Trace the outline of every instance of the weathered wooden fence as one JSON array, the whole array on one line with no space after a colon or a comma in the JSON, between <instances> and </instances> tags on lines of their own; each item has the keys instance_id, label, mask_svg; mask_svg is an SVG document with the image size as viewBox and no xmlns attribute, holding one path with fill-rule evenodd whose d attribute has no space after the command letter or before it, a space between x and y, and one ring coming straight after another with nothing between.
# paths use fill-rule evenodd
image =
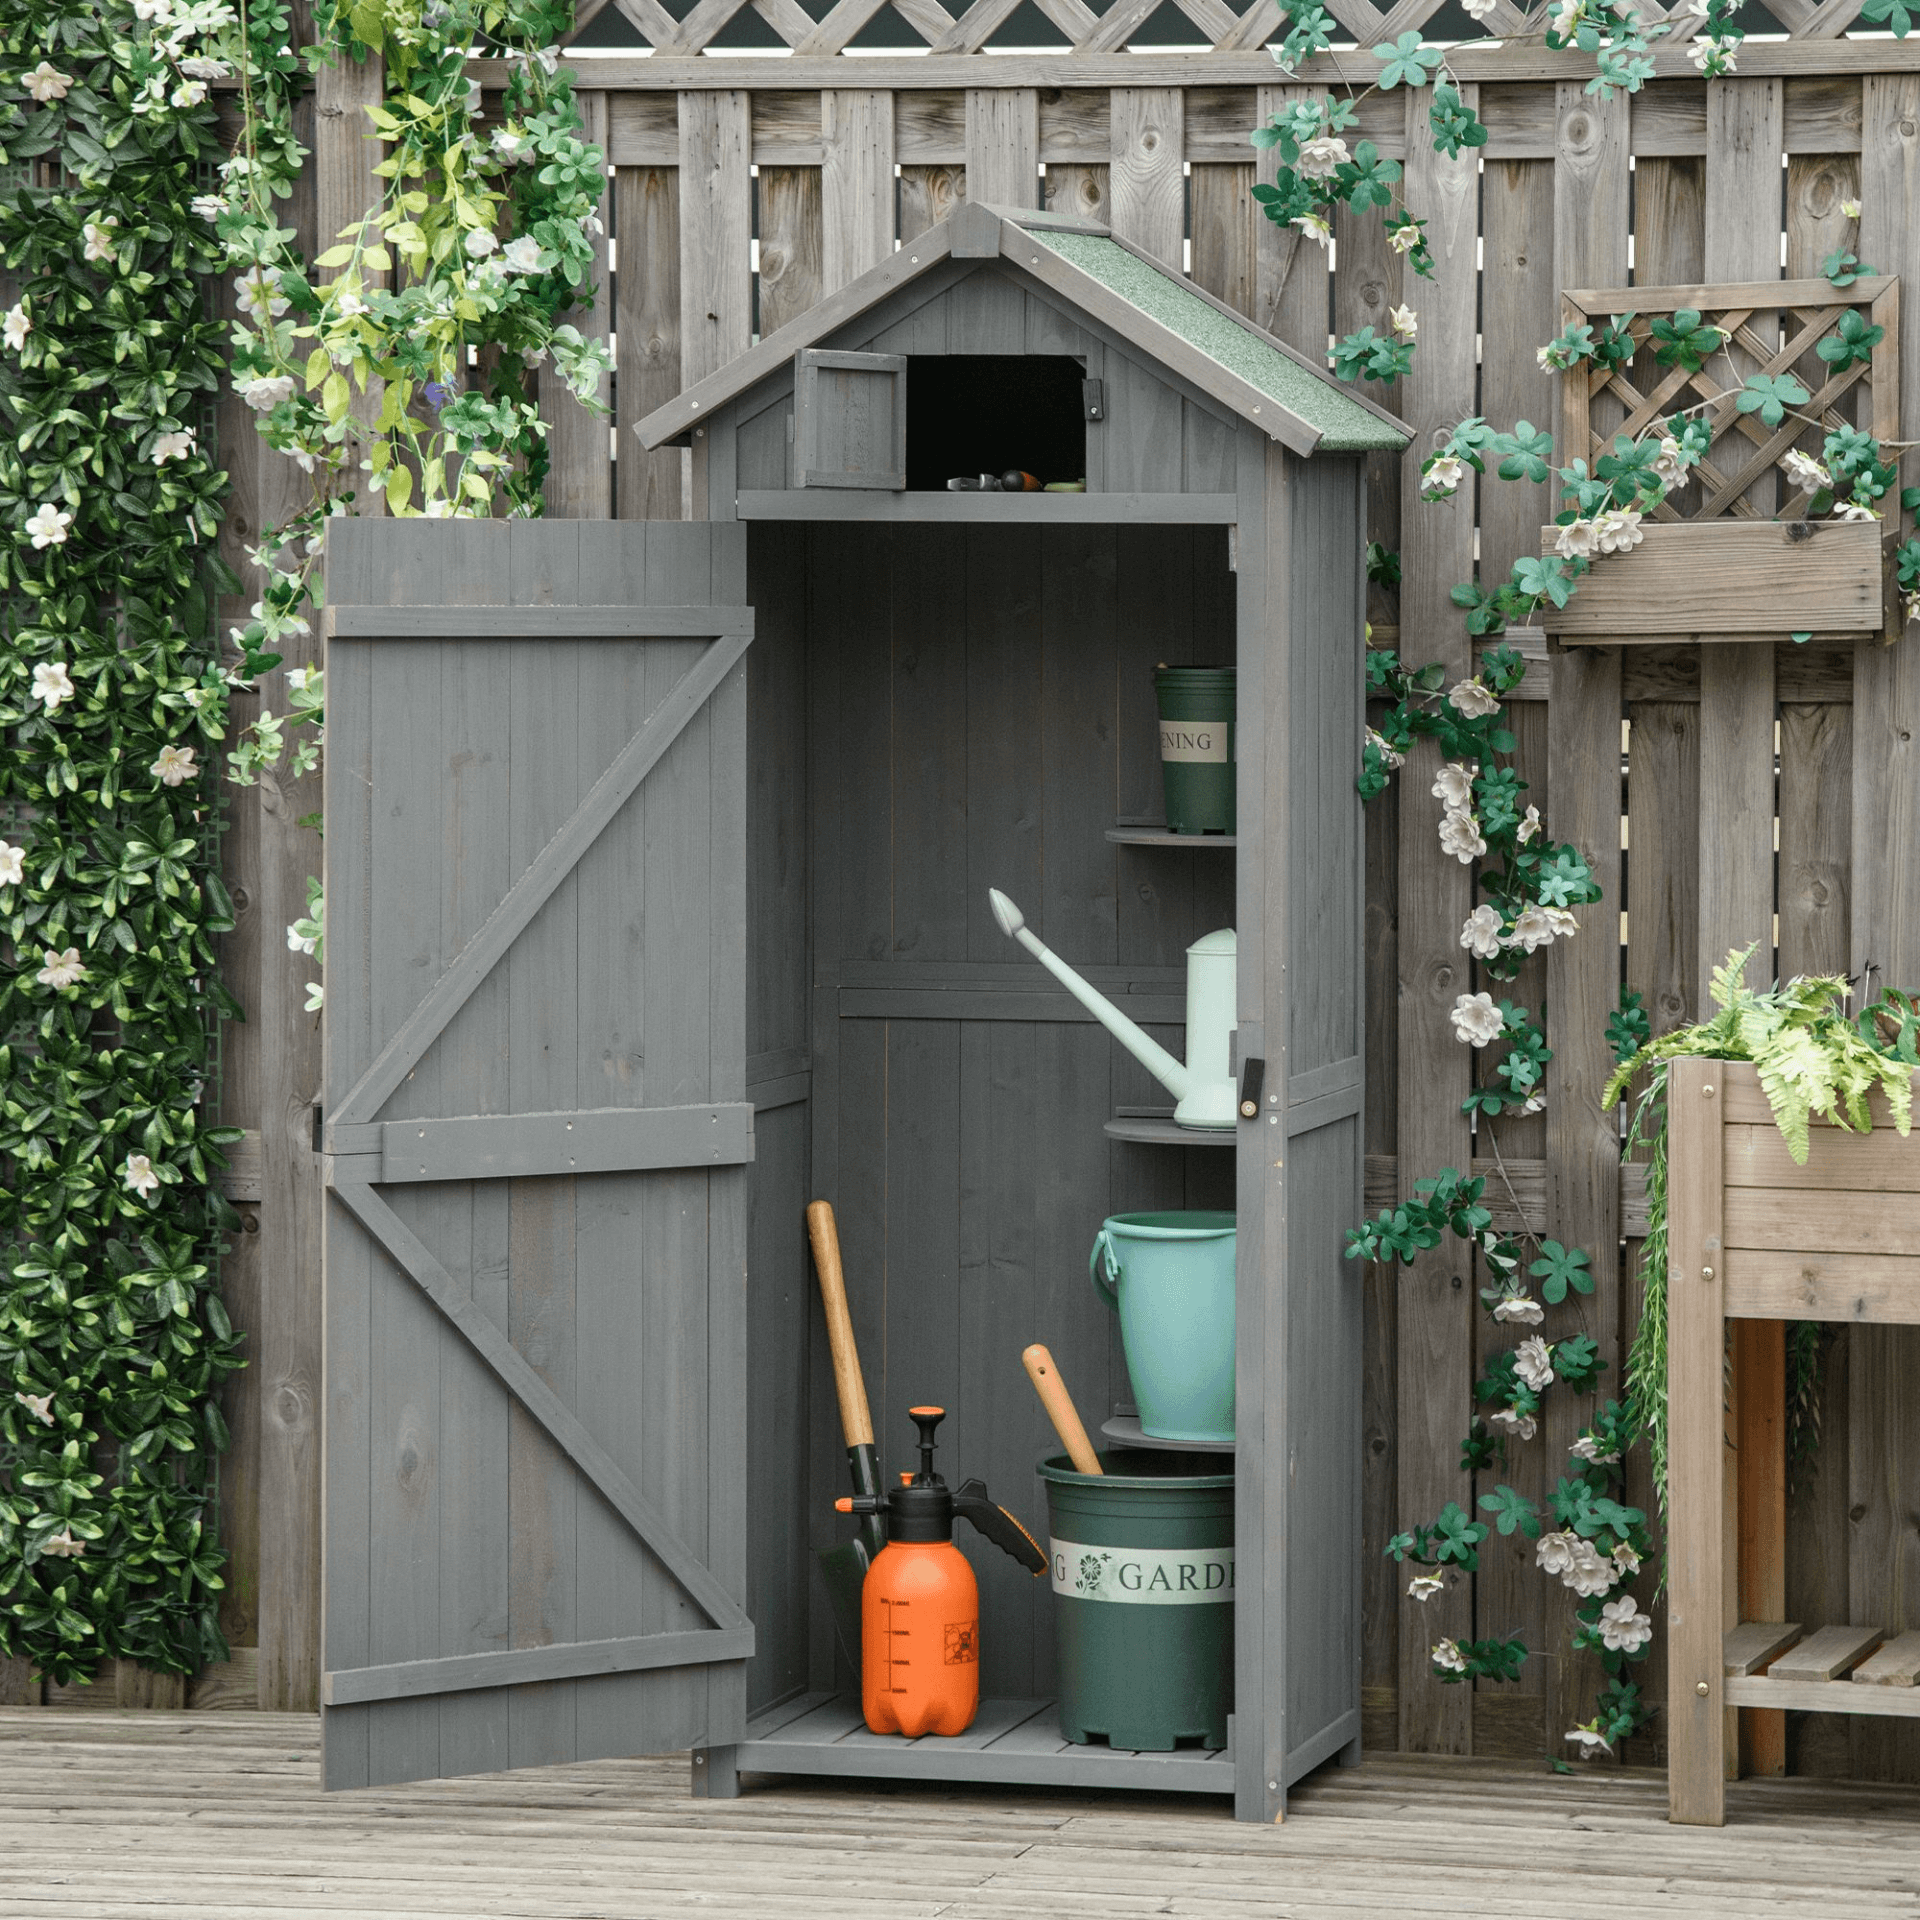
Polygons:
<instances>
[{"instance_id":1,"label":"weathered wooden fence","mask_svg":"<svg viewBox=\"0 0 1920 1920\"><path fill-rule=\"evenodd\" d=\"M1329 254L1258 218L1248 134L1289 92L1259 45L1273 31L1271 0L1237 20L1219 0L1179 0L1211 51L1124 53L1152 0L1127 0L1098 18L1074 0L1039 0L1073 50L981 57L1012 0L981 0L956 23L934 0L895 0L931 49L923 58L845 55L876 0L843 0L817 25L789 0L753 0L793 57L697 58L738 0L704 0L677 26L647 0L619 2L661 53L580 60L587 123L611 156L605 271L587 327L615 336L614 432L558 400L549 511L576 516L679 517L682 454L644 455L626 426L927 227L963 195L1086 211L1309 351L1406 301L1420 310L1418 366L1394 401L1422 438L1469 413L1552 422L1557 396L1534 351L1558 330L1562 288L1810 275L1852 232L1840 203L1861 200L1857 251L1885 273L1920 274L1920 43L1839 40L1853 8L1775 0L1801 39L1743 48L1740 77L1706 86L1675 49L1640 96L1593 101L1578 61L1528 50L1466 52L1455 65L1492 138L1455 162L1432 150L1422 101L1397 92L1362 102L1359 131L1406 165L1406 200L1428 219L1437 277L1415 282L1372 221L1341 221ZM1476 1138L1459 1108L1475 1066L1445 1018L1456 994L1478 984L1458 940L1472 878L1438 850L1425 761L1371 808L1370 1185L1381 1202L1446 1164L1491 1171L1495 1211L1592 1251L1598 1287L1547 1330L1595 1334L1615 1385L1634 1314L1640 1187L1616 1167L1617 1120L1597 1099L1611 1060L1603 1029L1624 978L1663 1028L1697 1016L1708 969L1732 947L1760 942L1755 972L1876 969L1882 980L1920 985L1920 655L1816 640L1808 646L1595 647L1540 661L1516 706L1522 765L1555 830L1593 858L1607 900L1510 991L1546 1015L1555 1057L1547 1111ZM251 1018L227 1037L225 1115L261 1133L226 1285L254 1362L234 1385L226 1499L236 1666L205 1693L288 1707L313 1704L317 1661L318 1186L310 1145L318 1044L284 937L318 850L296 821L317 799L271 781L235 797L227 860L242 920L228 947L229 977ZM1535 1757L1590 1711L1592 1663L1563 1656L1570 1598L1497 1537L1477 1580L1417 1610L1392 1562L1369 1561L1365 1645L1369 1744ZM1920 1627L1920 1394L1920 1343L1904 1328L1843 1334L1830 1355L1819 1463L1791 1493L1786 1616ZM1467 1263L1437 1253L1403 1276L1368 1276L1366 1506L1371 1540L1477 1491L1456 1464L1487 1328ZM1378 461L1372 531L1402 555L1403 585L1374 605L1375 638L1464 672L1471 649L1447 590L1474 570L1500 576L1552 515L1543 488L1492 481L1446 506L1419 503L1414 462ZM294 214L325 242L361 203L369 155L355 125L366 76L338 76L316 101L312 194ZM220 439L236 488L226 548L236 562L297 495L297 480L230 401ZM1807 1722L1793 1736L1796 1768L1920 1777L1920 1737L1885 1722ZM1437 1636L1516 1632L1543 1650L1516 1687L1441 1687L1426 1652ZM1587 1403L1563 1396L1505 1476L1536 1495L1550 1486ZM1920 298L1905 300L1904 431L1920 437ZM1383 17L1362 0L1335 9L1366 45L1425 16L1421 0ZM277 678L256 698L283 709Z\"/></svg>"}]
</instances>

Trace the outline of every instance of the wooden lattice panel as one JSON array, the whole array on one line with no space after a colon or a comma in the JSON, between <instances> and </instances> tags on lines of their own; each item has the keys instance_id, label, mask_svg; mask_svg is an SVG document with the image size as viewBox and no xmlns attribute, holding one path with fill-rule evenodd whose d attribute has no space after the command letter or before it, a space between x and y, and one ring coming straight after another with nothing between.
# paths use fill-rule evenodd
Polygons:
<instances>
[{"instance_id":1,"label":"wooden lattice panel","mask_svg":"<svg viewBox=\"0 0 1920 1920\"><path fill-rule=\"evenodd\" d=\"M1584 364L1567 375L1562 401L1565 454L1591 461L1610 451L1616 434L1640 435L1662 418L1704 402L1714 438L1688 486L1660 503L1652 517L1665 521L1727 517L1792 520L1804 513L1809 496L1781 477L1776 501L1768 479L1788 450L1799 444L1817 456L1824 434L1842 426L1862 427L1890 446L1899 436L1898 277L1874 275L1841 289L1823 279L1568 291L1563 296L1563 322L1600 326L1630 312L1629 332L1640 350L1624 367ZM1696 311L1723 335L1723 346L1698 369L1660 364L1652 351L1651 322L1684 309ZM1737 410L1734 395L1749 376L1795 374L1812 397L1774 429ZM1869 362L1832 370L1814 351L1848 312L1862 309L1884 332Z\"/></svg>"}]
</instances>

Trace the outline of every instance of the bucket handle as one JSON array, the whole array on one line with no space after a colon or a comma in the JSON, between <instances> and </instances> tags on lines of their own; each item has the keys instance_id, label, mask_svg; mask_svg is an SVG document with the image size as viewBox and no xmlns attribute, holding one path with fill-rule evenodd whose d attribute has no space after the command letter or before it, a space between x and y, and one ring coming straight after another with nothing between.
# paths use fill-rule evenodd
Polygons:
<instances>
[{"instance_id":1,"label":"bucket handle","mask_svg":"<svg viewBox=\"0 0 1920 1920\"><path fill-rule=\"evenodd\" d=\"M1096 1289L1111 1308L1118 1310L1117 1288L1122 1276L1122 1270L1108 1228L1104 1225L1097 1233L1089 1258L1090 1276Z\"/></svg>"}]
</instances>

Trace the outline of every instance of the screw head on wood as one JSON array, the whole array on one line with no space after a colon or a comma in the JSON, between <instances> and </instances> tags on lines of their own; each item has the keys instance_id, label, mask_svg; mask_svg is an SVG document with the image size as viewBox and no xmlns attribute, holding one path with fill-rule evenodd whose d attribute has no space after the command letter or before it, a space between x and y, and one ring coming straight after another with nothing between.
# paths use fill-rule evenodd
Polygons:
<instances>
[{"instance_id":1,"label":"screw head on wood","mask_svg":"<svg viewBox=\"0 0 1920 1920\"><path fill-rule=\"evenodd\" d=\"M1714 1097L1716 1089L1713 1085L1709 1084L1702 1088L1703 1097L1711 1098Z\"/></svg>"},{"instance_id":2,"label":"screw head on wood","mask_svg":"<svg viewBox=\"0 0 1920 1920\"><path fill-rule=\"evenodd\" d=\"M1714 1277L1714 1268L1709 1265L1702 1268L1702 1280L1710 1282Z\"/></svg>"},{"instance_id":3,"label":"screw head on wood","mask_svg":"<svg viewBox=\"0 0 1920 1920\"><path fill-rule=\"evenodd\" d=\"M1251 1118L1257 1115L1257 1106L1252 1100L1241 1102L1240 1111L1243 1117Z\"/></svg>"},{"instance_id":4,"label":"screw head on wood","mask_svg":"<svg viewBox=\"0 0 1920 1920\"><path fill-rule=\"evenodd\" d=\"M1706 1681L1702 1681L1696 1684L1696 1691L1699 1696L1706 1697L1710 1691L1709 1685Z\"/></svg>"}]
</instances>

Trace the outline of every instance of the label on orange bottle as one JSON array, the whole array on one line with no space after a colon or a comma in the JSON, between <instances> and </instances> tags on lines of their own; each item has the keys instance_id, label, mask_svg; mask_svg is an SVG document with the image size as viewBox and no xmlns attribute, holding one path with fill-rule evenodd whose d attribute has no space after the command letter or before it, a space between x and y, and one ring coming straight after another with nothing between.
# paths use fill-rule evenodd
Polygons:
<instances>
[{"instance_id":1,"label":"label on orange bottle","mask_svg":"<svg viewBox=\"0 0 1920 1920\"><path fill-rule=\"evenodd\" d=\"M948 1666L977 1664L979 1656L978 1618L960 1622L948 1623L944 1630L944 1664Z\"/></svg>"}]
</instances>

